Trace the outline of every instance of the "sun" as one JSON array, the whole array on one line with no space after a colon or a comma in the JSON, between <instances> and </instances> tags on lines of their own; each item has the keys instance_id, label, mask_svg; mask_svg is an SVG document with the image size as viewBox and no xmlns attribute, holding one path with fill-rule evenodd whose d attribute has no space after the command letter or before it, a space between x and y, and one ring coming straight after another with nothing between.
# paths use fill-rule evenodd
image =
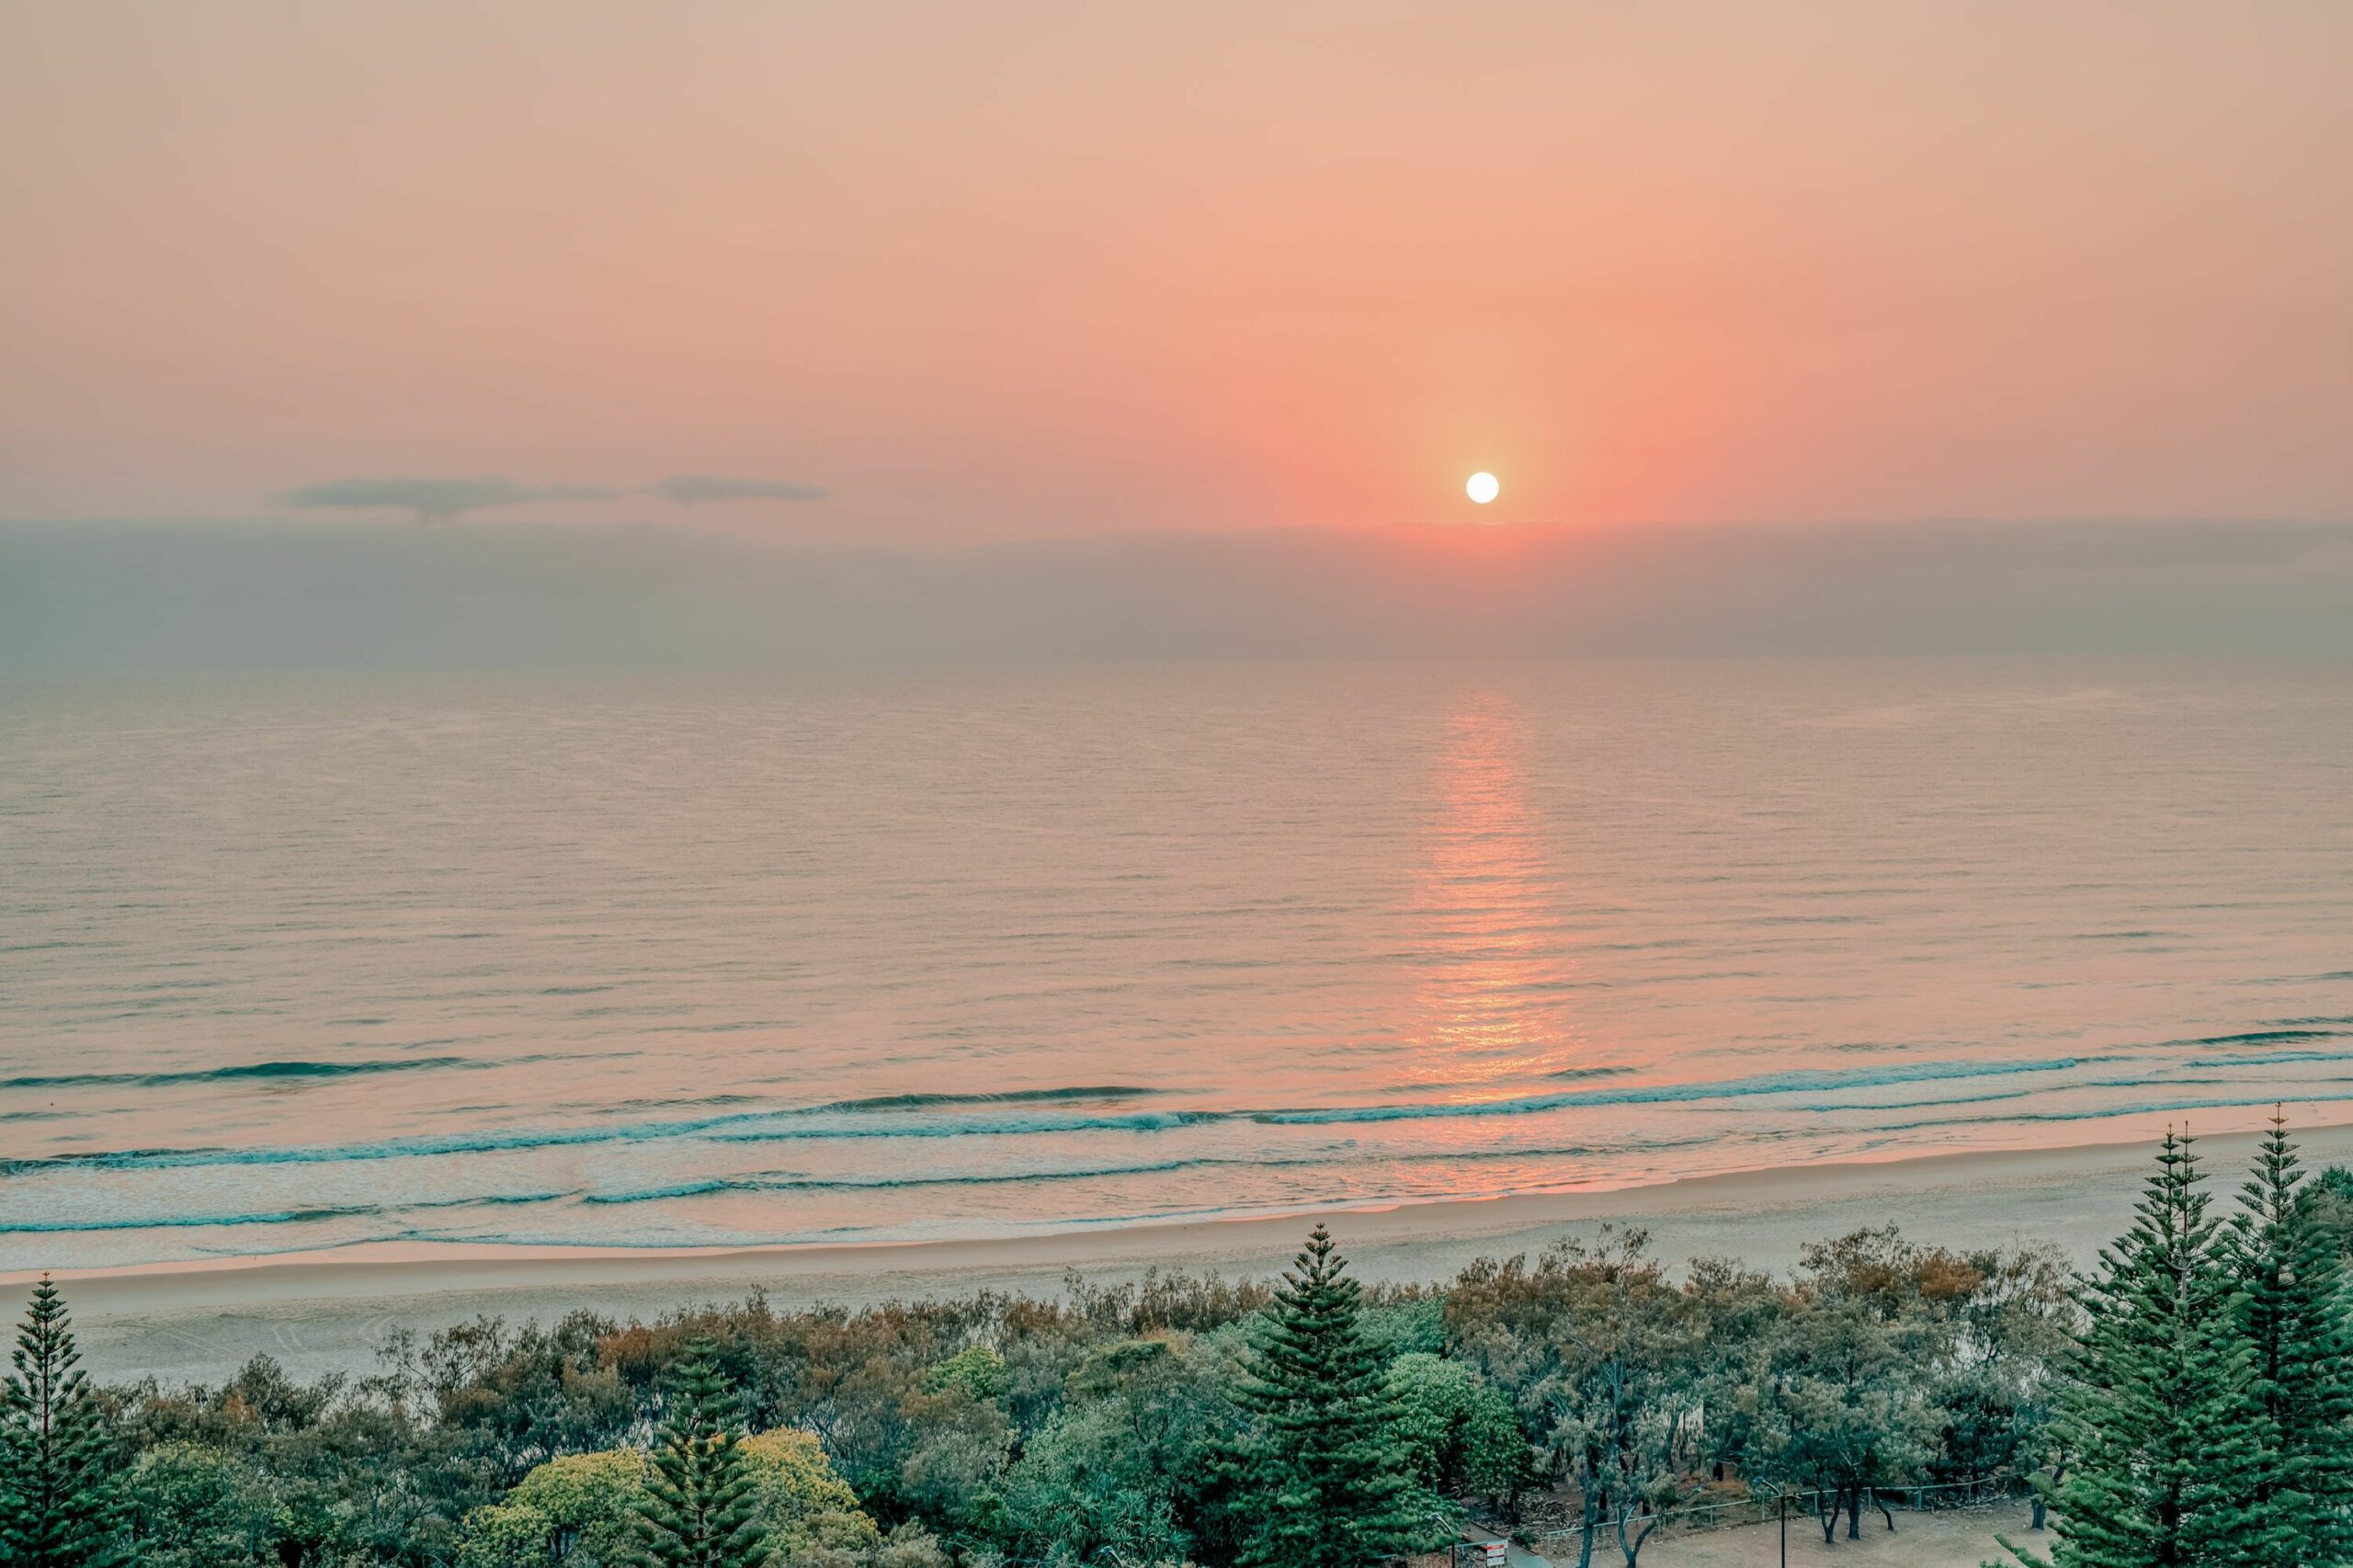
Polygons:
<instances>
[{"instance_id":1,"label":"sun","mask_svg":"<svg viewBox=\"0 0 2353 1568\"><path fill-rule=\"evenodd\" d=\"M1483 471L1471 475L1465 485L1465 492L1471 500L1483 506L1494 501L1500 493L1499 481L1490 472Z\"/></svg>"}]
</instances>

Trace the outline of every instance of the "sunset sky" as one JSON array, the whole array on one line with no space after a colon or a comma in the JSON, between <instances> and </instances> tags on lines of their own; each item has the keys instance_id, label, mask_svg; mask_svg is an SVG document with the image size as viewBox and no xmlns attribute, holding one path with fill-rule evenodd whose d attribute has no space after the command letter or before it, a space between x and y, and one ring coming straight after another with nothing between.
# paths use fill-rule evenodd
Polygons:
<instances>
[{"instance_id":1,"label":"sunset sky","mask_svg":"<svg viewBox=\"0 0 2353 1568\"><path fill-rule=\"evenodd\" d=\"M1495 472L1500 522L2078 517L2344 519L2353 506L2353 6L2310 3L1520 3L652 5L588 0L360 6L8 3L0 28L0 519L392 518L403 507L343 506L423 479L504 480L448 497L444 518L687 522L810 541L972 542L1107 530L1380 524L1470 517L1463 476Z\"/></svg>"}]
</instances>

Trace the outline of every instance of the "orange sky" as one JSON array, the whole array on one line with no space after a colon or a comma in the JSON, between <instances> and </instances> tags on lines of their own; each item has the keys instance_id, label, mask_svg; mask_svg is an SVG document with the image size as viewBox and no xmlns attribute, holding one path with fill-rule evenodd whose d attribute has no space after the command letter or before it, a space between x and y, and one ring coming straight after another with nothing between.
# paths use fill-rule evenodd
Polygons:
<instances>
[{"instance_id":1,"label":"orange sky","mask_svg":"<svg viewBox=\"0 0 2353 1568\"><path fill-rule=\"evenodd\" d=\"M643 496L506 508L500 517L691 520L808 539L964 540L1126 528L1383 522L1469 516L1461 479L1482 466L1503 476L1499 520L2348 516L2353 499L2353 5L2283 3L1455 3L663 5L584 0L341 6L0 3L0 517L272 516L271 493L340 477L474 476L630 489L680 472L822 484L822 501L677 504Z\"/></svg>"}]
</instances>

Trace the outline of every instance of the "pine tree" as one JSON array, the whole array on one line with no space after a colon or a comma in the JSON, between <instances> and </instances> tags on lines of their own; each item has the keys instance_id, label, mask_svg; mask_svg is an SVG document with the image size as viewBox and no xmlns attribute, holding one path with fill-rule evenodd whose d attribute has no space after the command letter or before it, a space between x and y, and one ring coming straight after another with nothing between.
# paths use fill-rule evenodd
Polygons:
<instances>
[{"instance_id":1,"label":"pine tree","mask_svg":"<svg viewBox=\"0 0 2353 1568\"><path fill-rule=\"evenodd\" d=\"M68 1314L56 1286L44 1274L34 1291L11 1358L14 1371L0 1387L0 1568L108 1568L126 1560L124 1511L115 1476L116 1456L106 1421L83 1372Z\"/></svg>"},{"instance_id":2,"label":"pine tree","mask_svg":"<svg viewBox=\"0 0 2353 1568\"><path fill-rule=\"evenodd\" d=\"M770 1551L757 1516L756 1475L738 1449L735 1400L708 1339L697 1339L673 1371L668 1415L651 1457L647 1498L642 1508L646 1562L663 1568L756 1568L767 1561Z\"/></svg>"},{"instance_id":3,"label":"pine tree","mask_svg":"<svg viewBox=\"0 0 2353 1568\"><path fill-rule=\"evenodd\" d=\"M2281 1533L2275 1562L2281 1568L2331 1568L2353 1559L2353 1530L2347 1518L2353 1506L2353 1332L2348 1332L2344 1272L2339 1252L2298 1191L2304 1176L2280 1116L2275 1115L2241 1196L2245 1212L2234 1221L2229 1241L2239 1288L2242 1334L2250 1352L2250 1396L2262 1413L2267 1452L2254 1497L2266 1523Z\"/></svg>"},{"instance_id":4,"label":"pine tree","mask_svg":"<svg viewBox=\"0 0 2353 1568\"><path fill-rule=\"evenodd\" d=\"M1411 1479L1385 1381L1382 1357L1361 1331L1359 1290L1324 1226L1318 1224L1253 1334L1248 1363L1233 1398L1256 1421L1239 1459L1238 1492L1245 1512L1243 1567L1368 1568L1411 1549L1426 1522L1423 1492Z\"/></svg>"},{"instance_id":5,"label":"pine tree","mask_svg":"<svg viewBox=\"0 0 2353 1568\"><path fill-rule=\"evenodd\" d=\"M2083 1283L2088 1328L2057 1397L2060 1439L2078 1456L2052 1500L2058 1568L2279 1568L2281 1532L2253 1502L2262 1478L2265 1433L2239 1329L2240 1302L2226 1269L2219 1222L2210 1218L2190 1138L2168 1132L2127 1235L2101 1254L2097 1275Z\"/></svg>"}]
</instances>

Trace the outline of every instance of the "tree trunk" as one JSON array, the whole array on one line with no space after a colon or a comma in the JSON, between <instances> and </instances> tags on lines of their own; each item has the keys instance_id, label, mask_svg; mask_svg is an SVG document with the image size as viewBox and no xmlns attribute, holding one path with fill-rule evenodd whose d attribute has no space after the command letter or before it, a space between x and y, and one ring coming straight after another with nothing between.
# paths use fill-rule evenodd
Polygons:
<instances>
[{"instance_id":1,"label":"tree trunk","mask_svg":"<svg viewBox=\"0 0 2353 1568\"><path fill-rule=\"evenodd\" d=\"M1860 1540L1859 1521L1863 1506L1862 1489L1858 1485L1847 1489L1847 1508L1848 1522L1847 1539L1852 1540Z\"/></svg>"},{"instance_id":2,"label":"tree trunk","mask_svg":"<svg viewBox=\"0 0 2353 1568\"><path fill-rule=\"evenodd\" d=\"M2040 1530L2044 1529L2050 1493L2056 1492L2066 1472L2065 1465L2055 1465L2051 1468L2051 1476L2047 1486L2037 1485L2033 1487L2031 1502L2031 1529Z\"/></svg>"},{"instance_id":3,"label":"tree trunk","mask_svg":"<svg viewBox=\"0 0 2353 1568\"><path fill-rule=\"evenodd\" d=\"M1870 1500L1882 1515L1885 1519L1888 1530L1892 1532L1896 1528L1893 1516L1878 1488L1872 1487L1870 1491Z\"/></svg>"},{"instance_id":4,"label":"tree trunk","mask_svg":"<svg viewBox=\"0 0 2353 1568\"><path fill-rule=\"evenodd\" d=\"M1835 1544L1836 1531L1839 1509L1836 1493L1826 1490L1817 1490L1815 1496L1815 1506L1819 1522L1824 1531L1825 1546Z\"/></svg>"},{"instance_id":5,"label":"tree trunk","mask_svg":"<svg viewBox=\"0 0 2353 1568\"><path fill-rule=\"evenodd\" d=\"M1618 1523L1619 1542L1626 1568L1638 1568L1639 1553L1658 1524L1660 1516L1654 1513L1645 1513L1646 1521L1640 1531L1632 1536L1630 1542L1628 1535L1628 1522L1632 1514L1631 1510L1621 1510Z\"/></svg>"}]
</instances>

